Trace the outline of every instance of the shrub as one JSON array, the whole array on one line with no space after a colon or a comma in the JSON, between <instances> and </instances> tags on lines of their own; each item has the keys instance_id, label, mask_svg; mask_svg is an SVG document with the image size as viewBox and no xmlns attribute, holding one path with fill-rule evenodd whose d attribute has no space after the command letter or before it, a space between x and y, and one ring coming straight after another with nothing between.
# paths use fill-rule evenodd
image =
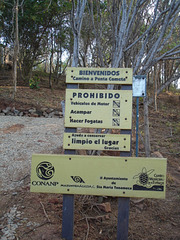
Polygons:
<instances>
[{"instance_id":1,"label":"shrub","mask_svg":"<svg viewBox=\"0 0 180 240\"><path fill-rule=\"evenodd\" d=\"M32 89L39 89L39 85L40 79L38 76L34 76L30 79L29 80L29 87Z\"/></svg>"}]
</instances>

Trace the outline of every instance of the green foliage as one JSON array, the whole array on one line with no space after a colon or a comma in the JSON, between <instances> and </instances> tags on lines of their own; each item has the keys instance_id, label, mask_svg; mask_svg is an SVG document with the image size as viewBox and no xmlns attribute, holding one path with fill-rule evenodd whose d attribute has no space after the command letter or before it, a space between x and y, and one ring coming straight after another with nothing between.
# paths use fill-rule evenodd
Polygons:
<instances>
[{"instance_id":1,"label":"green foliage","mask_svg":"<svg viewBox=\"0 0 180 240\"><path fill-rule=\"evenodd\" d=\"M48 78L49 80L49 73L45 72L42 70L36 69L38 70L36 70L32 72L33 76L37 76L42 80L44 78Z\"/></svg>"},{"instance_id":2,"label":"green foliage","mask_svg":"<svg viewBox=\"0 0 180 240\"><path fill-rule=\"evenodd\" d=\"M179 137L180 133L180 123L177 123L174 130L174 134L178 135Z\"/></svg>"},{"instance_id":3,"label":"green foliage","mask_svg":"<svg viewBox=\"0 0 180 240\"><path fill-rule=\"evenodd\" d=\"M175 93L178 92L177 86L178 88L178 83L176 84L174 83L170 85L169 90L170 91Z\"/></svg>"},{"instance_id":4,"label":"green foliage","mask_svg":"<svg viewBox=\"0 0 180 240\"><path fill-rule=\"evenodd\" d=\"M49 37L52 31L54 35L54 51L61 51L65 50L69 48L69 43L73 40L69 38L69 34L70 24L67 24L69 14L71 9L72 3L64 0L60 1L56 0L51 1L47 0L30 0L22 1L24 0L19 0L18 18L19 28L18 30L19 34L19 52L18 61L21 66L21 75L23 79L29 79L29 76L34 65L42 62L44 58L46 58L51 50L51 47L49 43ZM9 48L13 49L14 36L15 26L15 18L13 18L12 15L15 17L14 9L14 5L17 1L9 0L4 1L0 1L0 37L3 44Z\"/></svg>"},{"instance_id":5,"label":"green foliage","mask_svg":"<svg viewBox=\"0 0 180 240\"><path fill-rule=\"evenodd\" d=\"M35 75L36 76L34 76L30 79L29 80L29 87L32 89L39 89L40 87L39 86L40 78L39 77Z\"/></svg>"},{"instance_id":6,"label":"green foliage","mask_svg":"<svg viewBox=\"0 0 180 240\"><path fill-rule=\"evenodd\" d=\"M162 41L158 40L163 29L164 20L169 13L170 5L174 2L179 1L141 1L144 3L137 6L137 0L132 0L125 1L123 6L123 1L87 1L87 5L83 17L79 50L79 66L91 66L95 67L106 66L112 66L115 58L120 54L115 52L116 46L119 46L119 52L122 51L122 58L118 66L132 67L139 63L143 62L143 67L147 65L152 71L154 62L158 57L179 45L179 25L177 24L172 32L172 27L177 17L173 17L167 26ZM51 70L58 74L64 68L62 59L63 52L67 52L68 56L72 56L73 50L73 36L71 26L71 21L74 15L70 15L73 9L72 4L76 8L78 1L52 0L19 0L18 16L19 48L18 65L20 66L22 79L28 82L33 68L43 72L44 63L49 61L51 53L53 53L53 62ZM15 0L0 0L0 38L3 45L12 50L14 46L15 16ZM174 63L167 59L165 65L162 64L162 69L159 75L161 79L163 75L163 67L167 68L168 78L180 62L173 59ZM159 44L152 62L149 61L153 47L156 42ZM154 18L155 2L158 2L157 16ZM174 49L175 55L169 54L168 58L175 57L178 53L178 49ZM131 19L135 8L137 8L137 14ZM94 25L91 17L91 10L93 11L94 21ZM147 29L151 29L142 38L141 37ZM122 19L128 17L123 25ZM118 36L122 38L118 43ZM72 63L68 60L67 65ZM142 70L141 65L138 70ZM49 71L48 65L46 70ZM127 31L124 31L125 27Z\"/></svg>"}]
</instances>

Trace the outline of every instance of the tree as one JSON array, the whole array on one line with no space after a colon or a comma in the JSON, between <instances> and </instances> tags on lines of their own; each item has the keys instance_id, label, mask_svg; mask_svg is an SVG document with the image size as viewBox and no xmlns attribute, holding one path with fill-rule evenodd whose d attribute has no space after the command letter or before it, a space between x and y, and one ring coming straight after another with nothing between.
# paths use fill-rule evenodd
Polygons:
<instances>
[{"instance_id":1,"label":"tree","mask_svg":"<svg viewBox=\"0 0 180 240\"><path fill-rule=\"evenodd\" d=\"M109 1L102 1L106 7L105 9L101 9L101 14L99 14L99 24L93 24L94 32L98 32L97 26L101 26L101 16L105 19L106 11L108 11L110 24L111 28L108 35L110 40L106 42L111 43L111 57L110 59L111 67L133 67L134 74L139 75L146 74L151 71L152 67L160 61L168 57L174 56L175 60L180 52L180 45L178 42L174 47L170 47L169 41L177 26L179 18L180 0L164 1L162 2L158 0L134 0L128 1L124 0L120 1L109 0ZM144 97L144 112L145 126L146 155L150 155L149 133L148 120L148 99ZM97 44L98 52L103 66L107 63L107 59L105 59L106 54L102 53L102 44ZM90 1L91 9L92 22L94 22L94 9L93 4L99 6L102 2L97 0L98 1ZM103 35L103 31L97 35L95 34L97 42L102 42L102 38L98 37ZM168 44L170 48L167 51L162 52Z\"/></svg>"},{"instance_id":2,"label":"tree","mask_svg":"<svg viewBox=\"0 0 180 240\"><path fill-rule=\"evenodd\" d=\"M15 0L13 5L12 1L4 0L1 6L1 8L3 8L4 9L6 5L10 6L12 9L11 8L12 14L12 20L11 24L12 29L11 33L13 45L14 50L13 63L13 79L14 85L13 98L15 98L17 82L17 68L18 64L19 50L19 16L18 18L19 12L19 7L22 7L24 0L21 1L21 5L19 5L19 0Z\"/></svg>"},{"instance_id":3,"label":"tree","mask_svg":"<svg viewBox=\"0 0 180 240\"><path fill-rule=\"evenodd\" d=\"M14 83L14 91L13 98L15 98L16 91L17 79L17 66L18 62L19 46L19 32L18 17L19 1L20 0L16 0L14 7L15 9L15 31L13 32L15 32L14 36L15 34L14 40L15 38L14 43L14 59L13 61L14 65L13 63L14 73L13 77Z\"/></svg>"},{"instance_id":4,"label":"tree","mask_svg":"<svg viewBox=\"0 0 180 240\"><path fill-rule=\"evenodd\" d=\"M79 42L81 29L83 17L84 11L87 1L88 0L78 0L77 2L77 6L75 6L75 1L73 0L72 3L71 20L72 28L74 39L73 54L72 67L76 67L78 66L79 52Z\"/></svg>"},{"instance_id":5,"label":"tree","mask_svg":"<svg viewBox=\"0 0 180 240\"><path fill-rule=\"evenodd\" d=\"M42 62L50 51L48 46L50 35L51 30L57 29L57 27L62 22L62 19L66 17L70 10L71 4L69 1L47 0L34 1L30 0L21 0L22 4L18 13L19 22L18 20L19 30L19 70L21 70L21 76L24 80L28 80L31 76L32 68L36 65ZM13 37L11 33L13 29L14 25L12 23L12 9L14 1L12 0L6 0L1 8L3 8L0 25L2 29L0 33L3 38L5 45L13 46L14 41Z\"/></svg>"}]
</instances>

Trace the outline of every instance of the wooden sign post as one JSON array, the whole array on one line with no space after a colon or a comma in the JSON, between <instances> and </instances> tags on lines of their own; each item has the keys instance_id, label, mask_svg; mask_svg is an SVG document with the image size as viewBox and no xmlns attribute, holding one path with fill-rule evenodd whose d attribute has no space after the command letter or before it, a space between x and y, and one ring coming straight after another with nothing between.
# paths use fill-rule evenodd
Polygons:
<instances>
[{"instance_id":1,"label":"wooden sign post","mask_svg":"<svg viewBox=\"0 0 180 240\"><path fill-rule=\"evenodd\" d=\"M132 120L132 69L99 69L67 68L67 74L66 81L68 84L68 88L75 88L78 86L69 84L82 83L87 83L91 84L95 83L104 84L122 84L122 90L129 90L127 94L129 98L122 93L116 92L111 92L94 90L90 91L84 90L82 94L82 90L70 91L67 88L66 96L65 119L65 126L68 127L69 132L69 127L102 128L109 128L124 129L125 127L124 133L129 137L131 136ZM119 213L118 216L117 239L122 240L128 239L124 237L124 233L121 237L122 232L127 232L125 235L129 234L128 233L128 228L126 228L128 222L129 216L129 199L119 199L118 203L120 208L121 206L124 212L122 220ZM63 230L62 235L66 240L72 240L73 236L69 238L69 233L64 231ZM131 156L131 150L130 148L123 152L123 156ZM66 219L70 216L67 213L68 217L63 216L63 225L66 225ZM68 212L73 211L71 206ZM107 108L109 113L105 116ZM88 109L89 113L85 113L86 109ZM123 100L122 101L122 96L126 96ZM121 113L123 112L124 116L122 118ZM124 106L128 105L128 112L126 107ZM109 121L105 123L103 122L109 120ZM68 205L72 206L72 203ZM92 107L89 109L90 105ZM125 109L122 111L123 107ZM67 209L67 205L65 209Z\"/></svg>"},{"instance_id":2,"label":"wooden sign post","mask_svg":"<svg viewBox=\"0 0 180 240\"><path fill-rule=\"evenodd\" d=\"M118 197L118 212L117 235L117 240L128 240L129 205L130 197L165 198L166 180L166 159L156 159L131 157L131 139L132 117L132 69L105 68L99 69L94 68L90 69L84 68L67 68L67 82L65 116L65 129L63 145L65 151L65 155L33 155L32 159L31 180L31 191L36 192L59 193L63 193L62 238L66 240L73 240L74 212L74 194L108 196ZM86 89L78 89L78 83L118 84L121 84L121 90L108 90L96 89L92 90ZM121 155L118 157L104 156L76 155L76 149L119 151ZM77 128L119 129L121 134L106 134L99 131L96 133L77 133Z\"/></svg>"},{"instance_id":3,"label":"wooden sign post","mask_svg":"<svg viewBox=\"0 0 180 240\"><path fill-rule=\"evenodd\" d=\"M74 195L70 194L72 195L63 195L63 203L62 222L62 238L64 238L66 240L73 240L74 232ZM78 129L74 128L70 128L66 127L65 130L66 133L76 133ZM73 84L67 84L67 89L78 89L78 84ZM74 150L69 149L64 151L64 154L74 154L77 152Z\"/></svg>"}]
</instances>

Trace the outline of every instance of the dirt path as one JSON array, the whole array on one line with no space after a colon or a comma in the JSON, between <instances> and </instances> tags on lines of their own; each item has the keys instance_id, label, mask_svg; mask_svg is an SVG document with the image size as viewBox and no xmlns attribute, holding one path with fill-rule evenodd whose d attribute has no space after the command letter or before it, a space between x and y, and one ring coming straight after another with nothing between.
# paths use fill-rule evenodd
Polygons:
<instances>
[{"instance_id":1,"label":"dirt path","mask_svg":"<svg viewBox=\"0 0 180 240\"><path fill-rule=\"evenodd\" d=\"M14 189L22 185L24 180L28 177L30 173L30 169L32 153L51 153L59 148L59 152L62 145L64 128L63 123L63 119L34 118L18 117L6 116L8 117L0 116L0 129L1 137L0 142L1 146L0 153L0 174L1 178L0 183L1 189L5 191Z\"/></svg>"}]
</instances>

